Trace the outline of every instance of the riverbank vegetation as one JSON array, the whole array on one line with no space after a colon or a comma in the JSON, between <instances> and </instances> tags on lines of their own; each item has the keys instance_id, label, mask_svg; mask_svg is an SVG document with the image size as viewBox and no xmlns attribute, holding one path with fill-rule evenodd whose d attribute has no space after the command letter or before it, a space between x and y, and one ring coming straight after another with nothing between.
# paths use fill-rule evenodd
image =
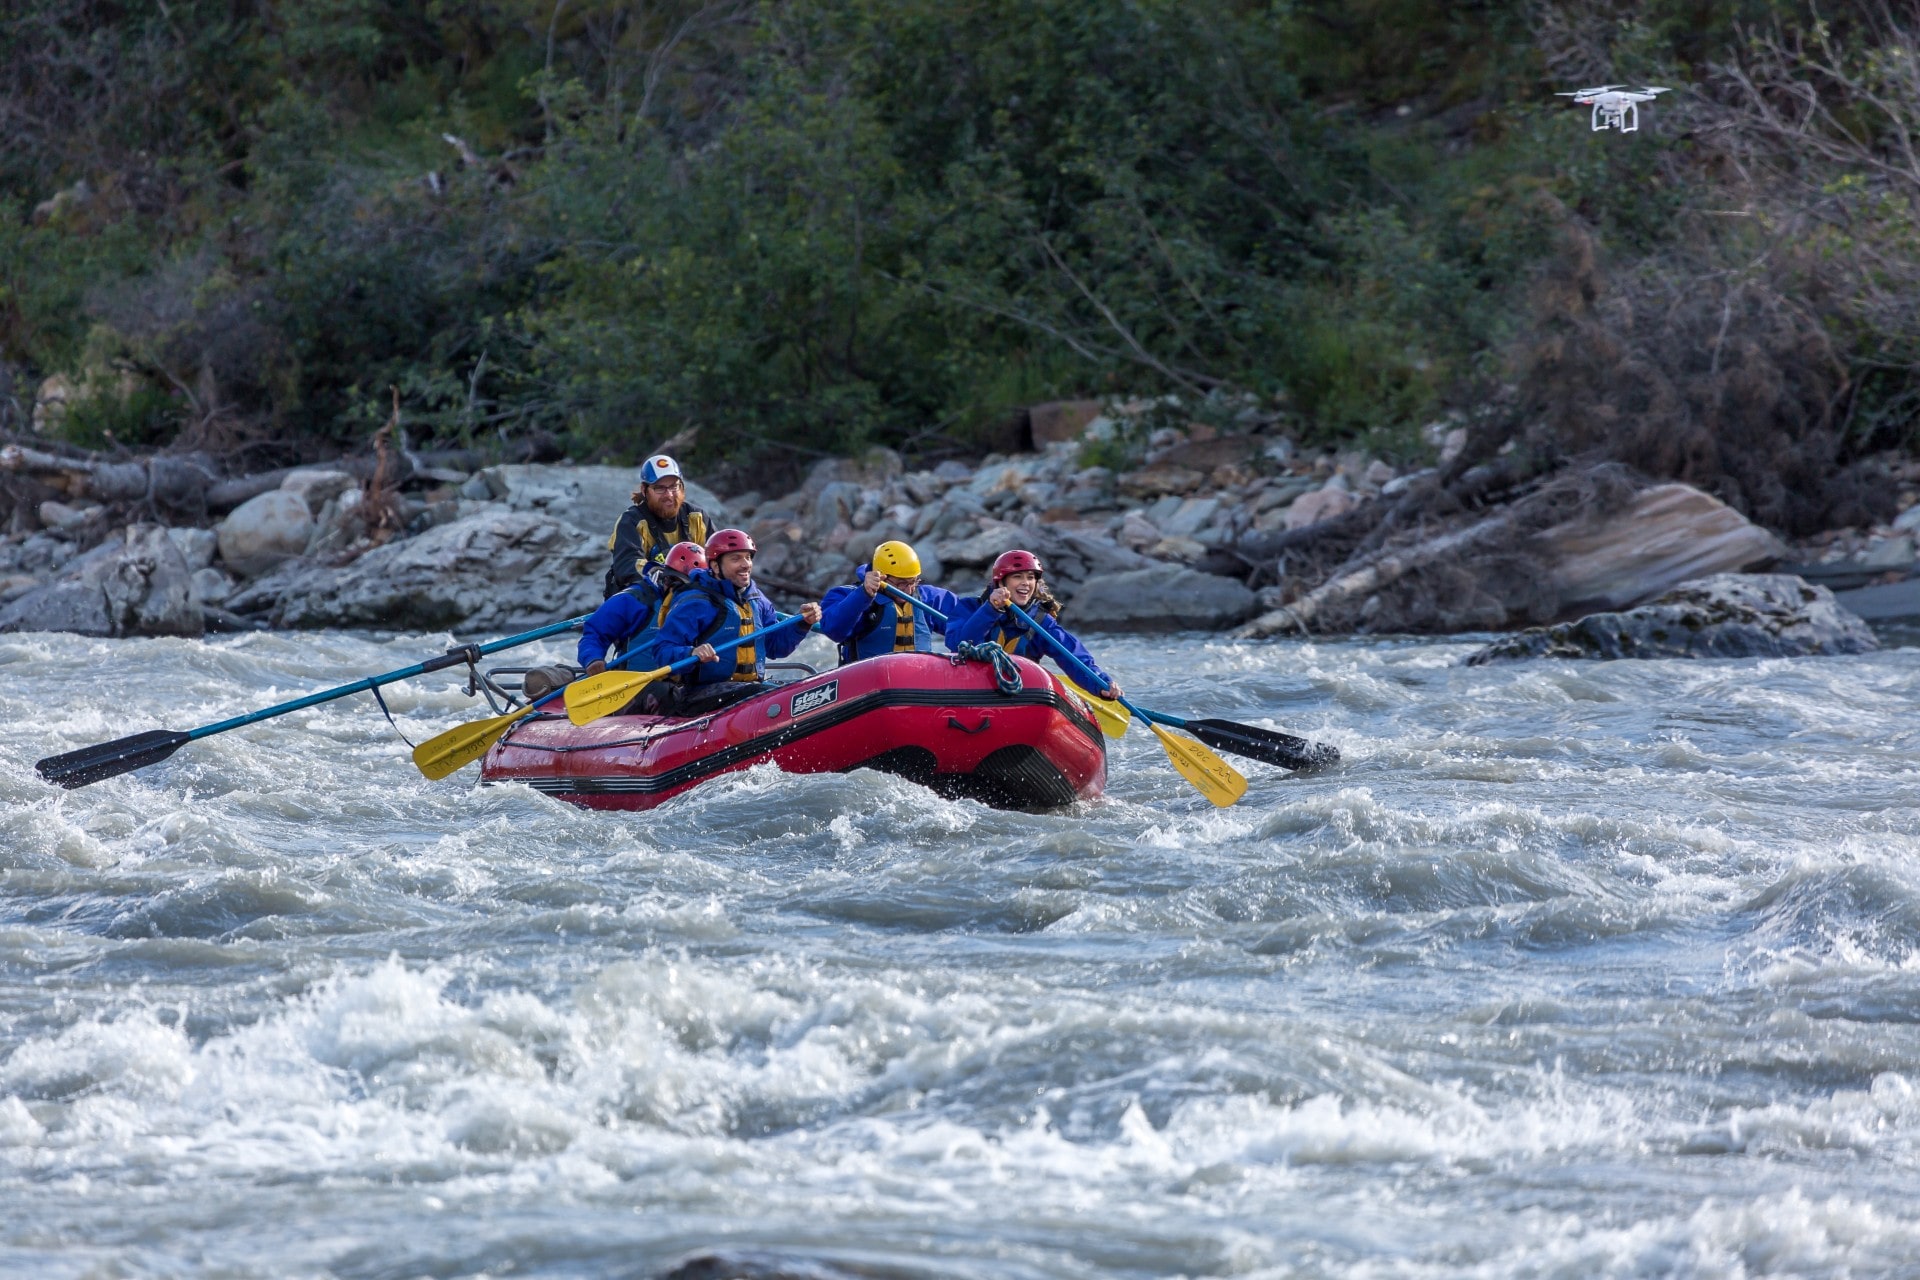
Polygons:
<instances>
[{"instance_id":1,"label":"riverbank vegetation","mask_svg":"<svg viewBox=\"0 0 1920 1280\"><path fill-rule=\"evenodd\" d=\"M1363 443L1409 461L1429 446L1419 428L1450 413L1546 451L1594 452L1708 488L1789 533L1870 518L1886 500L1853 460L1911 443L1920 324L1914 213L1920 182L1920 82L1913 6L1888 0L1519 0L498 0L460 5L389 0L43 0L0 24L0 426L22 432L55 378L58 432L78 444L179 444L300 456L363 441L400 400L412 438L543 457L626 458L676 437L708 455L803 457L881 443L925 453L974 447L1022 405L1066 396L1177 393L1192 415L1278 422L1303 444ZM1635 134L1599 133L1552 91L1608 81L1672 85Z\"/></svg>"}]
</instances>

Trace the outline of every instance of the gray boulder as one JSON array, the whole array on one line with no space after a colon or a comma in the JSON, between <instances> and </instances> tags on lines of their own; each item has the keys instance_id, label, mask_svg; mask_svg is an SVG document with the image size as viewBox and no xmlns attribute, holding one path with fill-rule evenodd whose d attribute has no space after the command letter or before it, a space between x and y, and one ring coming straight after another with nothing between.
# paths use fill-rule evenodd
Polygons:
<instances>
[{"instance_id":1,"label":"gray boulder","mask_svg":"<svg viewBox=\"0 0 1920 1280\"><path fill-rule=\"evenodd\" d=\"M1157 566L1090 577L1080 587L1072 599L1072 626L1093 630L1158 631L1194 629L1223 629L1241 624L1258 611L1258 596L1238 580L1200 573L1174 565Z\"/></svg>"},{"instance_id":2,"label":"gray boulder","mask_svg":"<svg viewBox=\"0 0 1920 1280\"><path fill-rule=\"evenodd\" d=\"M1596 613L1573 622L1527 630L1505 637L1467 657L1466 666L1529 658L1719 658L1774 657L1864 653L1879 647L1867 624L1838 605L1830 591L1790 575L1719 574L1674 588L1651 603L1628 611Z\"/></svg>"},{"instance_id":3,"label":"gray boulder","mask_svg":"<svg viewBox=\"0 0 1920 1280\"><path fill-rule=\"evenodd\" d=\"M279 599L276 622L287 627L367 627L459 630L464 633L512 629L590 611L600 603L605 541L547 513L494 508L433 528L415 538L378 547L340 570L309 564L273 583ZM231 607L243 608L238 596Z\"/></svg>"},{"instance_id":4,"label":"gray boulder","mask_svg":"<svg viewBox=\"0 0 1920 1280\"><path fill-rule=\"evenodd\" d=\"M73 562L59 579L29 591L0 608L0 631L66 631L99 636L173 635L199 636L204 631L204 613L191 588L191 569L167 530L154 524L128 527L122 539L112 539Z\"/></svg>"},{"instance_id":5,"label":"gray boulder","mask_svg":"<svg viewBox=\"0 0 1920 1280\"><path fill-rule=\"evenodd\" d=\"M220 557L230 570L244 577L257 576L304 552L315 530L314 515L302 493L286 490L273 490L248 499L228 515L216 529Z\"/></svg>"},{"instance_id":6,"label":"gray boulder","mask_svg":"<svg viewBox=\"0 0 1920 1280\"><path fill-rule=\"evenodd\" d=\"M530 464L512 464L488 468L477 474L493 498L516 510L542 512L603 539L611 533L641 484L639 468ZM714 529L732 523L730 513L712 492L690 480L683 480L688 499L707 513Z\"/></svg>"},{"instance_id":7,"label":"gray boulder","mask_svg":"<svg viewBox=\"0 0 1920 1280\"><path fill-rule=\"evenodd\" d=\"M1786 551L1775 537L1708 494L1676 482L1642 490L1619 512L1586 516L1540 535L1553 566L1553 584L1560 598L1561 616L1620 609L1652 600L1679 584L1746 569L1765 568Z\"/></svg>"},{"instance_id":8,"label":"gray boulder","mask_svg":"<svg viewBox=\"0 0 1920 1280\"><path fill-rule=\"evenodd\" d=\"M360 489L360 482L350 473L329 469L303 469L293 471L284 478L279 487L284 491L296 494L305 502L311 514L318 518L326 505L348 491Z\"/></svg>"}]
</instances>

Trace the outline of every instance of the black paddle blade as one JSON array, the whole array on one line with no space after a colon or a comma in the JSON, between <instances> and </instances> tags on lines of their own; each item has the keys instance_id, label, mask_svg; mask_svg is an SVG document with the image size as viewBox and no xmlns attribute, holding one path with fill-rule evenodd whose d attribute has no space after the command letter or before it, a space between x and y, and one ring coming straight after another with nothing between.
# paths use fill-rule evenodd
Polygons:
<instances>
[{"instance_id":1,"label":"black paddle blade","mask_svg":"<svg viewBox=\"0 0 1920 1280\"><path fill-rule=\"evenodd\" d=\"M154 730L39 760L34 767L46 781L68 789L74 789L164 760L192 739L187 732Z\"/></svg>"},{"instance_id":2,"label":"black paddle blade","mask_svg":"<svg viewBox=\"0 0 1920 1280\"><path fill-rule=\"evenodd\" d=\"M1216 719L1189 719L1182 726L1197 738L1218 750L1235 754L1290 770L1309 772L1330 768L1340 763L1340 753L1334 745L1314 742L1295 736L1234 722Z\"/></svg>"}]
</instances>

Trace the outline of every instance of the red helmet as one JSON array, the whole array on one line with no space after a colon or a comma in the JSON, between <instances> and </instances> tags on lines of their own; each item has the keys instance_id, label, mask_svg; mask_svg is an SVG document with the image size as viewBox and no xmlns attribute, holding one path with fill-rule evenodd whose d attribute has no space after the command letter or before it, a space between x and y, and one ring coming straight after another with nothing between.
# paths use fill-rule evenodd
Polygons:
<instances>
[{"instance_id":1,"label":"red helmet","mask_svg":"<svg viewBox=\"0 0 1920 1280\"><path fill-rule=\"evenodd\" d=\"M730 528L720 530L711 535L705 545L705 554L708 564L716 566L724 555L733 552L757 553L757 547L750 535L743 530Z\"/></svg>"},{"instance_id":2,"label":"red helmet","mask_svg":"<svg viewBox=\"0 0 1920 1280\"><path fill-rule=\"evenodd\" d=\"M990 581L996 586L1008 575L1018 572L1032 572L1039 576L1044 576L1044 569L1039 559L1031 552L1024 550L1013 550L1001 554L994 562L990 570Z\"/></svg>"},{"instance_id":3,"label":"red helmet","mask_svg":"<svg viewBox=\"0 0 1920 1280\"><path fill-rule=\"evenodd\" d=\"M689 575L695 570L708 568L708 557L700 545L689 541L684 541L675 544L668 552L664 560L665 567L683 575Z\"/></svg>"}]
</instances>

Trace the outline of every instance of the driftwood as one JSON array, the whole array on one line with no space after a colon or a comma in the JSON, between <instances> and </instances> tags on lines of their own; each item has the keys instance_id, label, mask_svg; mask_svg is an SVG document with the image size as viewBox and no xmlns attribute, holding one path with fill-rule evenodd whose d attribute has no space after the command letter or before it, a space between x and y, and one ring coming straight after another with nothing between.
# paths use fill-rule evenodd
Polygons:
<instances>
[{"instance_id":1,"label":"driftwood","mask_svg":"<svg viewBox=\"0 0 1920 1280\"><path fill-rule=\"evenodd\" d=\"M206 492L217 476L210 459L203 455L158 455L144 459L123 462L69 457L16 444L0 448L0 472L24 473L35 477L72 497L106 503L136 502L180 510L196 510L203 506Z\"/></svg>"},{"instance_id":2,"label":"driftwood","mask_svg":"<svg viewBox=\"0 0 1920 1280\"><path fill-rule=\"evenodd\" d=\"M1584 514L1601 515L1623 508L1644 482L1617 463L1583 465L1524 484L1516 494L1508 486L1525 464L1501 476L1484 473L1469 486L1482 495L1499 491L1512 500L1471 523L1460 523L1472 513L1460 503L1444 504L1430 491L1423 518L1413 519L1403 497L1399 511L1390 511L1344 560L1298 600L1260 616L1234 634L1244 638L1345 629L1376 617L1389 630L1461 629L1470 618L1474 625L1507 625L1512 618L1558 607L1558 590L1546 571L1555 557L1541 536ZM1453 527L1429 534L1432 524L1450 515ZM1475 467L1460 479L1465 484L1483 469Z\"/></svg>"},{"instance_id":3,"label":"driftwood","mask_svg":"<svg viewBox=\"0 0 1920 1280\"><path fill-rule=\"evenodd\" d=\"M1433 539L1381 555L1348 572L1338 574L1293 603L1262 615L1233 633L1238 638L1262 638L1294 632L1310 634L1324 617L1350 608L1354 602L1373 595L1422 566L1469 551L1482 543L1504 540L1513 533L1513 520L1503 513Z\"/></svg>"},{"instance_id":4,"label":"driftwood","mask_svg":"<svg viewBox=\"0 0 1920 1280\"><path fill-rule=\"evenodd\" d=\"M261 494L277 488L295 471L320 469L344 471L364 483L379 476L382 487L389 490L416 479L443 482L456 480L483 464L478 454L470 450L448 450L417 453L389 450L383 466L381 457L356 456L221 479L213 459L204 454L157 455L135 460L115 461L11 443L0 450L0 472L29 476L71 498L108 504L142 503L178 511L222 514Z\"/></svg>"},{"instance_id":5,"label":"driftwood","mask_svg":"<svg viewBox=\"0 0 1920 1280\"><path fill-rule=\"evenodd\" d=\"M1313 580L1339 574L1370 553L1411 531L1441 523L1456 524L1463 516L1506 498L1538 477L1545 464L1519 452L1465 469L1455 466L1420 479L1392 499L1364 503L1336 516L1300 529L1252 533L1231 544L1213 547L1194 567L1215 575L1242 578L1252 588L1289 578Z\"/></svg>"}]
</instances>

